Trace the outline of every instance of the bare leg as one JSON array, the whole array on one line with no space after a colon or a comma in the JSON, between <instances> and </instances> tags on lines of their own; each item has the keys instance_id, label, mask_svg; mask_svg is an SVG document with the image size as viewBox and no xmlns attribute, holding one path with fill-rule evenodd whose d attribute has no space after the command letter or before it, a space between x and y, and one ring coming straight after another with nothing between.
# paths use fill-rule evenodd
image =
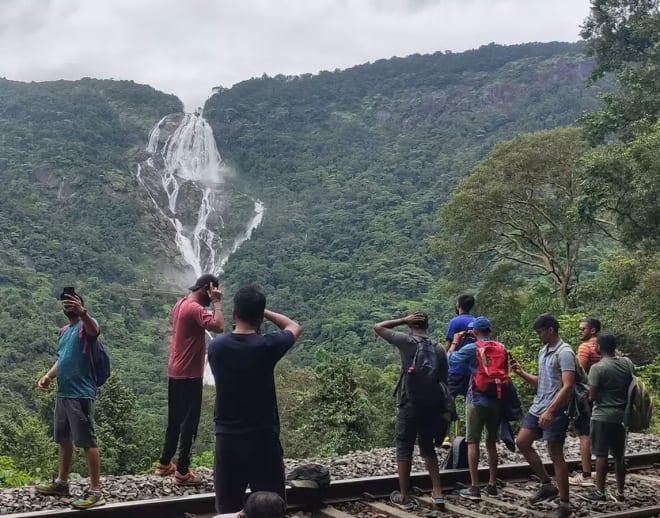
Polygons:
<instances>
[{"instance_id":1,"label":"bare leg","mask_svg":"<svg viewBox=\"0 0 660 518\"><path fill-rule=\"evenodd\" d=\"M93 448L86 448L85 450L90 481L90 485L92 490L96 491L100 490L100 456L99 447Z\"/></svg>"},{"instance_id":2,"label":"bare leg","mask_svg":"<svg viewBox=\"0 0 660 518\"><path fill-rule=\"evenodd\" d=\"M537 437L537 435L535 431L525 428L521 428L516 438L516 445L532 469L534 473L538 476L542 483L546 483L550 481L550 478L538 454L532 446L533 442Z\"/></svg>"},{"instance_id":3,"label":"bare leg","mask_svg":"<svg viewBox=\"0 0 660 518\"><path fill-rule=\"evenodd\" d=\"M471 482L471 486L477 487L479 484L478 472L479 452L479 443L468 443L468 459Z\"/></svg>"},{"instance_id":4,"label":"bare leg","mask_svg":"<svg viewBox=\"0 0 660 518\"><path fill-rule=\"evenodd\" d=\"M410 480L411 466L411 461L397 460L397 467L399 483L400 491L403 501L407 500L409 497Z\"/></svg>"},{"instance_id":5,"label":"bare leg","mask_svg":"<svg viewBox=\"0 0 660 518\"><path fill-rule=\"evenodd\" d=\"M489 469L489 485L494 486L498 485L497 484L498 454L497 451L496 442L492 442L486 441L486 446Z\"/></svg>"},{"instance_id":6,"label":"bare leg","mask_svg":"<svg viewBox=\"0 0 660 518\"><path fill-rule=\"evenodd\" d=\"M604 493L607 476L608 466L607 457L597 456L595 465L596 469L596 478L595 482L596 488L600 491Z\"/></svg>"},{"instance_id":7,"label":"bare leg","mask_svg":"<svg viewBox=\"0 0 660 518\"><path fill-rule=\"evenodd\" d=\"M553 463L555 474L555 478L559 492L560 499L565 502L568 502L569 497L568 469L564 458L563 449L563 443L552 442L548 441L547 445L549 454Z\"/></svg>"},{"instance_id":8,"label":"bare leg","mask_svg":"<svg viewBox=\"0 0 660 518\"><path fill-rule=\"evenodd\" d=\"M626 473L626 469L625 464L624 457L616 458L615 456L614 463L615 471L617 487L618 492L622 494L624 490Z\"/></svg>"},{"instance_id":9,"label":"bare leg","mask_svg":"<svg viewBox=\"0 0 660 518\"><path fill-rule=\"evenodd\" d=\"M432 485L432 497L442 497L443 495L440 478L438 461L436 455L425 458L425 462L427 470L431 479Z\"/></svg>"},{"instance_id":10,"label":"bare leg","mask_svg":"<svg viewBox=\"0 0 660 518\"><path fill-rule=\"evenodd\" d=\"M580 445L580 452L581 458L582 470L584 474L591 474L591 439L589 435L584 435L579 437Z\"/></svg>"},{"instance_id":11,"label":"bare leg","mask_svg":"<svg viewBox=\"0 0 660 518\"><path fill-rule=\"evenodd\" d=\"M58 478L60 481L67 482L70 471L72 460L74 447L72 441L65 441L59 443L58 465Z\"/></svg>"}]
</instances>

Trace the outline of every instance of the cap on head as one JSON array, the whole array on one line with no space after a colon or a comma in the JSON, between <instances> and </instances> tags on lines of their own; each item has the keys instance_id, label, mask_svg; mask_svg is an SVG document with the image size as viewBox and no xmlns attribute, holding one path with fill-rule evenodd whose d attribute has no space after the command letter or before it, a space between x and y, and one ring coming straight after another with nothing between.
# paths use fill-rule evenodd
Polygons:
<instances>
[{"instance_id":1,"label":"cap on head","mask_svg":"<svg viewBox=\"0 0 660 518\"><path fill-rule=\"evenodd\" d=\"M474 330L479 331L487 331L491 330L491 323L489 319L483 316L479 316L481 317L478 317L474 320L473 325Z\"/></svg>"},{"instance_id":2,"label":"cap on head","mask_svg":"<svg viewBox=\"0 0 660 518\"><path fill-rule=\"evenodd\" d=\"M212 274L205 274L200 276L192 287L189 287L190 291L196 291L210 284L217 286L219 285L219 281L218 277Z\"/></svg>"}]
</instances>

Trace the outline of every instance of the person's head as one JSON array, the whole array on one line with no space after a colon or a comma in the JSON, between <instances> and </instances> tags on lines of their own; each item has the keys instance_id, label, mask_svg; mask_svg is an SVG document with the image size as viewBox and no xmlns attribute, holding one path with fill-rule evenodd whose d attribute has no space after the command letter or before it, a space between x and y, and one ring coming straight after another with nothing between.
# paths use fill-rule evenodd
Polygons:
<instances>
[{"instance_id":1,"label":"person's head","mask_svg":"<svg viewBox=\"0 0 660 518\"><path fill-rule=\"evenodd\" d=\"M279 495L273 492L259 491L249 495L241 515L245 518L285 518L286 514L286 503Z\"/></svg>"},{"instance_id":2,"label":"person's head","mask_svg":"<svg viewBox=\"0 0 660 518\"><path fill-rule=\"evenodd\" d=\"M233 318L235 322L240 322L256 330L260 327L264 317L264 312L266 305L266 299L265 295L257 285L249 284L239 289L234 296Z\"/></svg>"},{"instance_id":3,"label":"person's head","mask_svg":"<svg viewBox=\"0 0 660 518\"><path fill-rule=\"evenodd\" d=\"M554 345L558 339L559 323L556 318L551 314L547 313L539 316L534 322L533 327L540 341L545 344Z\"/></svg>"},{"instance_id":4,"label":"person's head","mask_svg":"<svg viewBox=\"0 0 660 518\"><path fill-rule=\"evenodd\" d=\"M475 319L472 324L473 332L476 337L489 337L491 333L492 327L490 320L484 316L480 316Z\"/></svg>"},{"instance_id":5,"label":"person's head","mask_svg":"<svg viewBox=\"0 0 660 518\"><path fill-rule=\"evenodd\" d=\"M429 326L428 314L424 312L420 311L416 311L414 314L417 318L415 322L410 324L409 327L413 330L427 331Z\"/></svg>"},{"instance_id":6,"label":"person's head","mask_svg":"<svg viewBox=\"0 0 660 518\"><path fill-rule=\"evenodd\" d=\"M614 334L606 332L598 333L597 340L597 348L600 354L606 356L613 356L615 352L617 344L617 340Z\"/></svg>"},{"instance_id":7,"label":"person's head","mask_svg":"<svg viewBox=\"0 0 660 518\"><path fill-rule=\"evenodd\" d=\"M587 317L580 320L578 329L580 338L584 340L587 340L595 336L597 336L601 328L601 324L599 320L595 318L591 317Z\"/></svg>"},{"instance_id":8,"label":"person's head","mask_svg":"<svg viewBox=\"0 0 660 518\"><path fill-rule=\"evenodd\" d=\"M202 305L207 306L210 304L211 300L208 294L208 291L212 285L214 287L219 287L219 281L218 277L212 274L204 274L198 278L194 285L189 288L197 298L197 299Z\"/></svg>"},{"instance_id":9,"label":"person's head","mask_svg":"<svg viewBox=\"0 0 660 518\"><path fill-rule=\"evenodd\" d=\"M463 294L458 297L456 306L456 310L457 314L469 313L474 306L475 302L474 296L466 294Z\"/></svg>"}]
</instances>

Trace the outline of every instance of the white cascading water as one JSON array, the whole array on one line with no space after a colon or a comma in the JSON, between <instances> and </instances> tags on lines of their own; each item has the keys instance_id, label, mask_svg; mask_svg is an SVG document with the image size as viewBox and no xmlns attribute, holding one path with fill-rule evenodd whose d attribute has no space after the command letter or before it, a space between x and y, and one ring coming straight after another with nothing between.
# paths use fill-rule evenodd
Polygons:
<instances>
[{"instance_id":1,"label":"white cascading water","mask_svg":"<svg viewBox=\"0 0 660 518\"><path fill-rule=\"evenodd\" d=\"M175 243L184 260L194 271L196 278L205 273L219 274L230 257L243 243L251 238L252 232L262 223L265 207L259 200L253 199L254 213L243 232L234 238L230 247L223 246L222 238L207 226L210 215L214 212L220 223L220 228L224 228L224 221L214 208L214 194L218 192L229 171L220 158L211 126L199 113L185 113L174 131L168 135L161 129L173 120L170 115L164 117L152 128L146 150L150 155L145 164L159 174L163 190L167 197L167 207L161 207L141 176L142 168L138 166L137 176L158 209L171 223L175 232ZM196 189L202 191L201 202L197 210L196 223L192 231L184 225L177 215L183 208L178 205L180 188L189 181ZM206 384L213 384L213 378L207 363L204 378Z\"/></svg>"}]
</instances>

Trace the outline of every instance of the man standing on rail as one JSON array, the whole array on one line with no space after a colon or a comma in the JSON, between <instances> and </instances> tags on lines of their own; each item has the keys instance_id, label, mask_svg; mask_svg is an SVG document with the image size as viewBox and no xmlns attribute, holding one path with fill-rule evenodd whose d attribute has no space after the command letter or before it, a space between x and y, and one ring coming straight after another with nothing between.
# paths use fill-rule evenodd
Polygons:
<instances>
[{"instance_id":1,"label":"man standing on rail","mask_svg":"<svg viewBox=\"0 0 660 518\"><path fill-rule=\"evenodd\" d=\"M569 420L566 412L573 389L577 364L576 356L570 346L559 337L559 323L553 315L545 314L538 317L534 323L533 327L544 346L538 353L538 376L525 372L517 361L512 362L512 371L529 383L537 387L534 399L527 415L524 419L516 440L516 444L534 472L539 477L542 485L529 502L533 504L560 495L559 506L549 516L556 518L565 518L570 516L568 473L563 451ZM547 441L547 448L553 463L557 487L552 482L537 452L533 447L533 442L541 438Z\"/></svg>"},{"instance_id":2,"label":"man standing on rail","mask_svg":"<svg viewBox=\"0 0 660 518\"><path fill-rule=\"evenodd\" d=\"M616 355L616 337L609 333L602 333L597 336L597 349L603 359L591 368L589 374L589 397L594 403L591 419L591 449L596 458L596 488L591 492L580 497L592 502L607 501L605 490L608 466L608 453L613 454L617 491L614 498L620 502L624 501L624 492L626 468L624 459L626 442L626 430L624 424L625 411L628 401L628 389L634 375L634 365L630 359Z\"/></svg>"},{"instance_id":3,"label":"man standing on rail","mask_svg":"<svg viewBox=\"0 0 660 518\"><path fill-rule=\"evenodd\" d=\"M397 466L400 491L393 492L390 499L393 504L405 510L412 510L417 503L410 495L411 484L410 477L413 452L416 438L418 438L420 452L425 460L432 484L432 496L436 505L440 508L444 507L444 497L440 481L439 468L435 447L445 435L449 422L450 395L447 388L448 362L444 348L428 337L428 316L422 312L415 312L403 318L385 321L375 324L374 329L375 333L398 349L401 361L401 375L397 388L397 419L395 427ZM444 385L443 401L431 408L425 408L417 403L408 380L415 370L415 362L422 354L433 354L427 358L427 364L433 366L440 384ZM411 330L410 334L394 331L393 328L406 324Z\"/></svg>"},{"instance_id":4,"label":"man standing on rail","mask_svg":"<svg viewBox=\"0 0 660 518\"><path fill-rule=\"evenodd\" d=\"M580 320L578 330L580 338L585 341L579 346L577 356L579 364L584 370L588 374L592 366L601 360L601 356L597 348L597 337L601 327L600 321L592 317L588 317ZM590 423L590 416L584 415L577 419L575 423L575 430L580 442L580 450L582 470L569 478L570 485L585 486L592 486L594 485L591 475L591 456Z\"/></svg>"},{"instance_id":5,"label":"man standing on rail","mask_svg":"<svg viewBox=\"0 0 660 518\"><path fill-rule=\"evenodd\" d=\"M196 436L201 412L206 343L205 338L206 330L221 334L224 329L224 319L221 306L222 294L217 276L209 274L203 274L190 289L192 294L177 301L172 310L172 330L171 347L168 368L168 422L162 454L155 471L156 475L165 476L174 474L175 484L193 486L202 484L203 480L189 469L192 446ZM179 456L176 466L172 461L179 444ZM212 314L205 308L212 304Z\"/></svg>"},{"instance_id":6,"label":"man standing on rail","mask_svg":"<svg viewBox=\"0 0 660 518\"><path fill-rule=\"evenodd\" d=\"M57 377L57 395L54 417L54 439L59 445L58 477L54 482L36 485L36 493L58 496L69 496L68 478L75 446L84 448L86 457L90 480L90 488L81 496L72 502L72 506L78 509L86 509L102 505L106 502L100 488L100 455L94 427L94 405L97 389L90 356L100 333L100 328L97 322L85 308L83 299L72 290L72 294L63 293L60 297L62 301L63 311L69 321L69 325L60 330L58 342L57 360L47 373L37 383L40 390L47 391L53 378Z\"/></svg>"},{"instance_id":7,"label":"man standing on rail","mask_svg":"<svg viewBox=\"0 0 660 518\"><path fill-rule=\"evenodd\" d=\"M485 441L489 468L489 481L486 491L489 496L497 496L497 473L498 461L497 444L500 426L502 419L501 414L503 398L502 385L509 383L507 352L502 344L490 339L491 321L483 316L474 319L473 330L476 341L465 345L455 352L456 345L452 344L448 352L450 367L455 366L467 367L471 373L466 399L466 441L468 445L468 459L471 481L471 487L460 490L460 496L477 501L481 498L478 480L479 447L483 431L486 430L486 437ZM499 395L497 388L494 384L500 384ZM487 390L479 390L480 385Z\"/></svg>"},{"instance_id":8,"label":"man standing on rail","mask_svg":"<svg viewBox=\"0 0 660 518\"><path fill-rule=\"evenodd\" d=\"M280 426L274 377L274 369L279 360L290 350L301 333L301 327L289 317L266 309L266 297L257 285L247 285L238 290L234 297L233 319L235 324L233 332L215 337L209 345L208 360L214 376L216 389L215 410L215 432L216 436L214 478L217 511L223 514L242 510L245 491L249 484L252 492L265 491L277 493L285 500L285 479L282 447L279 440ZM280 331L262 335L260 329L264 318L277 326Z\"/></svg>"}]
</instances>

